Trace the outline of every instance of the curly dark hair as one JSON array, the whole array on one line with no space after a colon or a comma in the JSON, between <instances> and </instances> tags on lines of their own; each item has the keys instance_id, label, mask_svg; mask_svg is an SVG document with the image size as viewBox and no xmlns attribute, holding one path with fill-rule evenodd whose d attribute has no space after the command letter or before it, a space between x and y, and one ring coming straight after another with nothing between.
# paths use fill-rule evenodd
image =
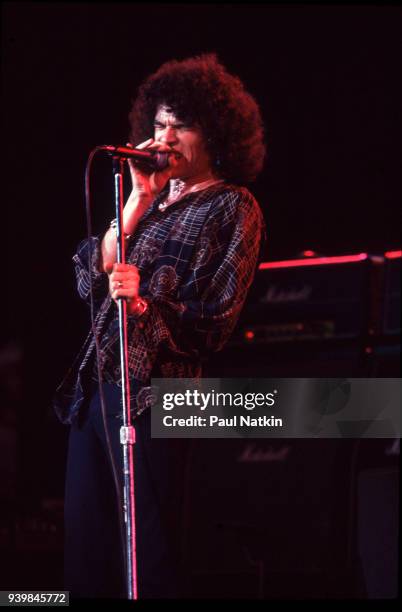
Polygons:
<instances>
[{"instance_id":1,"label":"curly dark hair","mask_svg":"<svg viewBox=\"0 0 402 612\"><path fill-rule=\"evenodd\" d=\"M245 89L243 84L238 77L228 73L223 65L219 63L215 53L209 53L179 61L175 59L165 63L153 74L146 79L139 88L137 97L133 102L129 117L131 132L129 138L134 146L153 136L155 115L159 105L165 105L183 122L199 125L205 138L207 151L212 159L215 174L236 184L240 184L253 181L262 169L265 153L263 125L259 108L255 100Z\"/></svg>"}]
</instances>

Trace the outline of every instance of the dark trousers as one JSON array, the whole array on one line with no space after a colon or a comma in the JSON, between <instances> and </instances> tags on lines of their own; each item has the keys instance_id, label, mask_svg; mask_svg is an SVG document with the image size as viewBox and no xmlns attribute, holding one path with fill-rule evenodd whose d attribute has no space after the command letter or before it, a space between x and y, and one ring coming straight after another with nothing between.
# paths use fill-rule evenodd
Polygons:
<instances>
[{"instance_id":1,"label":"dark trousers","mask_svg":"<svg viewBox=\"0 0 402 612\"><path fill-rule=\"evenodd\" d=\"M71 426L67 463L65 501L65 589L70 591L72 597L87 597L122 598L126 596L124 560L115 489L105 435L98 391L95 390L89 406L78 425ZM133 423L136 434L134 449L138 587L138 598L180 597L181 572L180 565L182 495L187 445L187 440L151 439L150 409L146 409ZM121 485L123 481L122 472L122 447L120 443L120 428L123 421L115 416L121 413L120 404L121 390L115 385L103 384L107 412L107 419L111 442Z\"/></svg>"}]
</instances>

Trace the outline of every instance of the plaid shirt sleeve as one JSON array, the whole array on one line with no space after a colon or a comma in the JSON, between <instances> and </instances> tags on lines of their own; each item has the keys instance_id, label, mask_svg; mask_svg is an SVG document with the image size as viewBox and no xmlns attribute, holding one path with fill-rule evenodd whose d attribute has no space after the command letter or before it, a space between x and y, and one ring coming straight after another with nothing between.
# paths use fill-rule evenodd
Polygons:
<instances>
[{"instance_id":1,"label":"plaid shirt sleeve","mask_svg":"<svg viewBox=\"0 0 402 612\"><path fill-rule=\"evenodd\" d=\"M173 296L167 291L159 291L159 286L165 288L169 281L169 266L164 266L155 272L153 279L144 295L149 301L148 311L141 325L134 328L133 344L137 346L142 344L155 354L162 345L176 355L199 357L205 353L220 350L228 339L237 321L255 272L258 259L261 236L264 224L261 210L253 197L245 188L227 193L212 207L199 235L187 272Z\"/></svg>"},{"instance_id":2,"label":"plaid shirt sleeve","mask_svg":"<svg viewBox=\"0 0 402 612\"><path fill-rule=\"evenodd\" d=\"M88 271L89 255L89 248L87 239L82 240L78 245L76 254L72 258L74 263L78 294L86 303L90 304L90 280L92 277L94 302L98 305L104 300L108 293L108 279L106 274L98 270L100 258L101 238L96 236L91 238L92 259L90 268L91 272Z\"/></svg>"}]
</instances>

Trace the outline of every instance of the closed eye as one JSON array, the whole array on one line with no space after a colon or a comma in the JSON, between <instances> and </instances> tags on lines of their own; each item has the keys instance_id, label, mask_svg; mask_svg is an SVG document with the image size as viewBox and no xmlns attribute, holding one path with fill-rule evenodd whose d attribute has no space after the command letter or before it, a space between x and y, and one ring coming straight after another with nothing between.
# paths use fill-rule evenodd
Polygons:
<instances>
[{"instance_id":1,"label":"closed eye","mask_svg":"<svg viewBox=\"0 0 402 612\"><path fill-rule=\"evenodd\" d=\"M192 129L192 126L187 124L181 123L180 124L176 124L170 126L173 128L176 129ZM167 126L159 122L155 121L154 124L154 129L159 129L159 130L167 128L165 127Z\"/></svg>"}]
</instances>

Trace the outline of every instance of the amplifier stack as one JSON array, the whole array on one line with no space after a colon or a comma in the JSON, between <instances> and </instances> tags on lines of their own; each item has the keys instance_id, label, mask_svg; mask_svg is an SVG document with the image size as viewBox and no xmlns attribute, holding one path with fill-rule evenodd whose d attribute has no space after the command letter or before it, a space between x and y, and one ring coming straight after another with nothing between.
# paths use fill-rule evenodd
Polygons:
<instances>
[{"instance_id":1,"label":"amplifier stack","mask_svg":"<svg viewBox=\"0 0 402 612\"><path fill-rule=\"evenodd\" d=\"M188 576L188 593L202 597L248 597L274 599L396 597L397 579L399 440L363 439L221 439L192 441L185 498L183 554ZM209 377L313 377L400 377L400 284L401 250L377 255L361 254L337 257L316 257L261 264L243 312L231 341L225 349L212 357L204 374Z\"/></svg>"},{"instance_id":2,"label":"amplifier stack","mask_svg":"<svg viewBox=\"0 0 402 612\"><path fill-rule=\"evenodd\" d=\"M400 334L400 271L402 255L400 251L390 251L380 255L359 254L334 257L308 257L260 264L246 303L233 335L223 352L211 357L207 372L208 376L276 376L291 377L344 376L348 377L399 376Z\"/></svg>"}]
</instances>

